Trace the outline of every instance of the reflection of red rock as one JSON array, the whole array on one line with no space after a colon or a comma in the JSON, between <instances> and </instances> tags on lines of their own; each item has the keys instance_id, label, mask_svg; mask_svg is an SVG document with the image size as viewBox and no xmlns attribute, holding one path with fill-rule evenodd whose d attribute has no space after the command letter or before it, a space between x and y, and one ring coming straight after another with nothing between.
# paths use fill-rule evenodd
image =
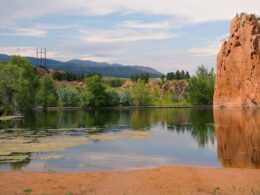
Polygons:
<instances>
[{"instance_id":1,"label":"reflection of red rock","mask_svg":"<svg viewBox=\"0 0 260 195\"><path fill-rule=\"evenodd\" d=\"M260 110L240 110L232 109L228 110L222 109L214 109L214 120L216 127L216 132L218 147L218 157L224 167L244 167L251 168L256 167L260 168Z\"/></svg>"},{"instance_id":2,"label":"reflection of red rock","mask_svg":"<svg viewBox=\"0 0 260 195\"><path fill-rule=\"evenodd\" d=\"M218 106L237 107L251 107L260 106L260 19L253 15L240 14L242 15L233 19L229 36L228 41L225 41L218 55L217 62L217 73L215 86L214 105Z\"/></svg>"}]
</instances>

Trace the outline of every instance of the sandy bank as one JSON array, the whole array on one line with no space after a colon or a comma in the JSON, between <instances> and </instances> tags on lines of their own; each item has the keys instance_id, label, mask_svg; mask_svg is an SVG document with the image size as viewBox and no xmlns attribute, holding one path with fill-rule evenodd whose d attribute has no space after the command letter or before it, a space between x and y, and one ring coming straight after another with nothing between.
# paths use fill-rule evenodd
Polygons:
<instances>
[{"instance_id":1,"label":"sandy bank","mask_svg":"<svg viewBox=\"0 0 260 195\"><path fill-rule=\"evenodd\" d=\"M27 194L24 192L29 192L28 194L100 194L107 194L111 195L118 194L122 195L143 194L155 195L156 194L175 194L180 195L189 194L242 194L259 195L260 191L260 170L252 169L225 169L203 168L177 167L163 167L159 168L126 171L106 172L84 173L44 173L0 172L0 194Z\"/></svg>"}]
</instances>

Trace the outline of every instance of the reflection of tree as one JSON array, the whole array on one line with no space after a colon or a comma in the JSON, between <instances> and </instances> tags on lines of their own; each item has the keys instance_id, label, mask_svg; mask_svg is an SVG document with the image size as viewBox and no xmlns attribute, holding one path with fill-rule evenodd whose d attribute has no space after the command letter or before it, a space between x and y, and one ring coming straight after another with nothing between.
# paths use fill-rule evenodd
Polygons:
<instances>
[{"instance_id":1,"label":"reflection of tree","mask_svg":"<svg viewBox=\"0 0 260 195\"><path fill-rule=\"evenodd\" d=\"M14 126L18 128L29 129L28 133L34 135L37 139L37 136L46 135L48 136L60 133L57 131L49 131L49 129L57 129L90 128L95 127L102 131L121 130L124 128L130 128L136 130L150 129L154 125L158 124L164 127L166 126L170 131L183 132L188 131L196 139L199 145L203 146L209 142L214 143L214 126L209 124L213 122L212 110L177 109L142 109L140 110L77 110L38 112L33 113L26 115L25 120L11 122L7 122L6 126Z\"/></svg>"},{"instance_id":2,"label":"reflection of tree","mask_svg":"<svg viewBox=\"0 0 260 195\"><path fill-rule=\"evenodd\" d=\"M218 147L218 157L222 163L224 167L255 167L260 168L260 110L244 110L234 109L229 110L221 109L222 110L216 109L214 111L214 119L216 127L216 131Z\"/></svg>"},{"instance_id":3,"label":"reflection of tree","mask_svg":"<svg viewBox=\"0 0 260 195\"><path fill-rule=\"evenodd\" d=\"M154 113L148 110L133 110L131 113L131 128L136 129L134 130L138 130L146 128L150 128L150 127L153 122L152 116L150 116Z\"/></svg>"},{"instance_id":4,"label":"reflection of tree","mask_svg":"<svg viewBox=\"0 0 260 195\"><path fill-rule=\"evenodd\" d=\"M210 142L214 145L215 136L215 132L213 124L212 126L213 118L212 110L208 110L202 109L204 110L192 109L185 109L177 110L179 109L175 110L177 111L173 110L171 120L168 121L168 129L172 131L175 131L179 133L184 132L190 132L199 145L203 147Z\"/></svg>"},{"instance_id":5,"label":"reflection of tree","mask_svg":"<svg viewBox=\"0 0 260 195\"><path fill-rule=\"evenodd\" d=\"M200 146L204 146L210 142L213 144L214 144L215 136L215 129L213 124L213 115L212 110L208 110L202 109L204 110L191 110L190 116L189 119L189 123L191 123L191 124L188 129L190 131L191 131L192 136L196 139L199 145Z\"/></svg>"}]
</instances>

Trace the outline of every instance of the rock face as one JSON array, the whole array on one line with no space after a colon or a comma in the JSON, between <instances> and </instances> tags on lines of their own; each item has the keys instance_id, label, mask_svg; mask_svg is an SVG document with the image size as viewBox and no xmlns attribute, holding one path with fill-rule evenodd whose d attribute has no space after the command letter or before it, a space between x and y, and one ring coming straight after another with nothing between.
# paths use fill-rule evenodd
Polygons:
<instances>
[{"instance_id":1,"label":"rock face","mask_svg":"<svg viewBox=\"0 0 260 195\"><path fill-rule=\"evenodd\" d=\"M214 102L214 106L229 107L256 107L260 106L260 18L258 18L254 15L241 14L240 16L235 17L232 21L230 33L228 40L224 42L218 55L217 60L217 73L215 85Z\"/></svg>"}]
</instances>

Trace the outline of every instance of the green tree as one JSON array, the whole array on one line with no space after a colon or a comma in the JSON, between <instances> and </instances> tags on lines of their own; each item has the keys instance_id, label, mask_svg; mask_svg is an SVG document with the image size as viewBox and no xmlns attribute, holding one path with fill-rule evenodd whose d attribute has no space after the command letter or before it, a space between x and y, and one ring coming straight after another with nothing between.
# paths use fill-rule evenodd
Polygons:
<instances>
[{"instance_id":1,"label":"green tree","mask_svg":"<svg viewBox=\"0 0 260 195\"><path fill-rule=\"evenodd\" d=\"M186 79L189 79L190 77L190 75L188 71L186 71L185 76Z\"/></svg>"},{"instance_id":2,"label":"green tree","mask_svg":"<svg viewBox=\"0 0 260 195\"><path fill-rule=\"evenodd\" d=\"M196 76L191 77L188 82L188 96L189 100L192 104L201 105L211 105L213 102L214 85L215 81L215 75L213 69L212 69L209 71L204 65L200 65L202 66L199 66L196 72Z\"/></svg>"},{"instance_id":3,"label":"green tree","mask_svg":"<svg viewBox=\"0 0 260 195\"><path fill-rule=\"evenodd\" d=\"M108 98L107 92L106 94L105 88L102 83L102 77L98 75L93 75L95 76L87 77L85 80L85 84L86 86L83 92L82 98L83 104L83 106L99 107L108 105L107 104Z\"/></svg>"},{"instance_id":4,"label":"green tree","mask_svg":"<svg viewBox=\"0 0 260 195\"><path fill-rule=\"evenodd\" d=\"M1 63L0 66L0 96L2 107L4 107L7 112L6 114L13 113L20 111L26 111L32 109L35 105L35 98L38 86L39 86L39 77L35 74L33 66L29 63L27 59L17 56L13 56L8 63Z\"/></svg>"},{"instance_id":5,"label":"green tree","mask_svg":"<svg viewBox=\"0 0 260 195\"><path fill-rule=\"evenodd\" d=\"M136 106L147 106L151 104L151 100L150 91L146 86L144 81L138 80L132 87L131 92L133 100L133 104Z\"/></svg>"},{"instance_id":6,"label":"green tree","mask_svg":"<svg viewBox=\"0 0 260 195\"><path fill-rule=\"evenodd\" d=\"M53 81L51 76L47 75L41 80L41 82L36 98L37 96L37 101L38 105L44 106L42 107L45 109L51 106L55 106L57 105L57 101L58 97L56 92L56 88Z\"/></svg>"},{"instance_id":7,"label":"green tree","mask_svg":"<svg viewBox=\"0 0 260 195\"><path fill-rule=\"evenodd\" d=\"M30 64L28 60L19 56L13 56L10 61L10 63L20 68L21 79L19 85L19 92L16 97L19 107L19 109L24 111L31 110L35 105L36 95L39 84L39 77L36 75L32 64Z\"/></svg>"}]
</instances>

